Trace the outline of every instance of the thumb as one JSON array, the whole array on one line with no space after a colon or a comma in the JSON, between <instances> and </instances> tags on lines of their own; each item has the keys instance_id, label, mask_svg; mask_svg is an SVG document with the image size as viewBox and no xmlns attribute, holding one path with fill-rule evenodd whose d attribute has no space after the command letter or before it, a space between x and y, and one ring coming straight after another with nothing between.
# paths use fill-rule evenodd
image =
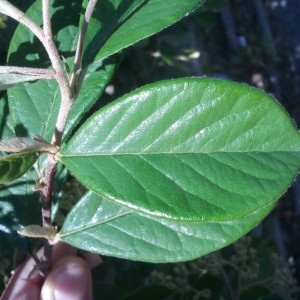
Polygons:
<instances>
[{"instance_id":1,"label":"thumb","mask_svg":"<svg viewBox=\"0 0 300 300\"><path fill-rule=\"evenodd\" d=\"M55 263L52 268L43 285L41 292L41 299L44 300L92 300L92 281L91 272L89 267L86 261L76 256L69 256L62 258Z\"/></svg>"}]
</instances>

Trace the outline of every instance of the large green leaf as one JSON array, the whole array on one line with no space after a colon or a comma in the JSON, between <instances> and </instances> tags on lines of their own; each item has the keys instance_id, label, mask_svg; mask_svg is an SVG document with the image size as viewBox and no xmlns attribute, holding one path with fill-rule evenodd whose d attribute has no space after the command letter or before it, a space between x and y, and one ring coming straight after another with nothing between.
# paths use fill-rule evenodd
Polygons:
<instances>
[{"instance_id":1,"label":"large green leaf","mask_svg":"<svg viewBox=\"0 0 300 300\"><path fill-rule=\"evenodd\" d=\"M300 136L298 130L283 108L270 96L249 86L223 80L203 78L191 78L159 82L139 89L121 98L99 111L87 120L61 152L61 160L78 179L89 188L104 197L138 211L173 220L206 221L224 221L240 218L271 204L284 193L300 169Z\"/></svg>"},{"instance_id":2,"label":"large green leaf","mask_svg":"<svg viewBox=\"0 0 300 300\"><path fill-rule=\"evenodd\" d=\"M106 255L151 262L169 262L190 260L201 256L221 248L231 243L246 233L258 223L272 208L275 203L271 203L260 209L238 219L228 221L212 222L177 222L155 217L148 215L139 214L121 205L116 204L101 197L89 191L76 205L68 215L62 228L59 234L61 240L81 249Z\"/></svg>"},{"instance_id":3,"label":"large green leaf","mask_svg":"<svg viewBox=\"0 0 300 300\"><path fill-rule=\"evenodd\" d=\"M185 1L179 0L167 0L163 1L159 0L108 0L104 1L98 1L91 21L89 25L85 43L84 65L97 55L97 59L103 59L135 43L140 40L157 32L174 23L198 7L205 0L189 0ZM83 0L83 6L85 9L89 0ZM100 52L97 51L101 47Z\"/></svg>"}]
</instances>

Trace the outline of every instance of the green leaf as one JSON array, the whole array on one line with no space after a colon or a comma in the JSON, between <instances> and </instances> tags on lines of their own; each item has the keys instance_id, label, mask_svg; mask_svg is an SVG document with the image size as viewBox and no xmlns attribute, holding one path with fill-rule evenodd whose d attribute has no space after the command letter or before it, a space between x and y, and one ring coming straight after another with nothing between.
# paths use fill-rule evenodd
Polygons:
<instances>
[{"instance_id":1,"label":"green leaf","mask_svg":"<svg viewBox=\"0 0 300 300\"><path fill-rule=\"evenodd\" d=\"M41 216L40 212L41 210L39 198L39 193L33 191L32 189L35 184L34 178L36 177L36 172L33 170L28 172L23 176L15 181L4 185L0 185L0 234L1 240L4 239L23 251L28 251L28 239L20 236L17 232L21 226L25 226L31 224L41 224Z\"/></svg>"},{"instance_id":2,"label":"green leaf","mask_svg":"<svg viewBox=\"0 0 300 300\"><path fill-rule=\"evenodd\" d=\"M3 139L16 136L11 122L11 119L8 113L8 102L7 97L6 95L1 98L0 99L0 139Z\"/></svg>"},{"instance_id":3,"label":"green leaf","mask_svg":"<svg viewBox=\"0 0 300 300\"><path fill-rule=\"evenodd\" d=\"M85 42L85 50L82 63L86 64L97 55L98 60L103 59L135 43L140 40L157 32L174 23L198 7L205 0L187 0L189 1L173 0L164 1L158 0L119 0L115 1L110 0L106 1L98 1L91 21L89 25ZM83 1L83 7L86 8L88 0Z\"/></svg>"},{"instance_id":4,"label":"green leaf","mask_svg":"<svg viewBox=\"0 0 300 300\"><path fill-rule=\"evenodd\" d=\"M0 74L0 90L5 90L17 84L24 82L32 81L40 79L40 77L35 75L17 74Z\"/></svg>"},{"instance_id":5,"label":"green leaf","mask_svg":"<svg viewBox=\"0 0 300 300\"><path fill-rule=\"evenodd\" d=\"M38 192L33 192L32 188L35 184L35 178L37 178L37 174L34 169L30 169L27 173L20 178L10 183L0 185L0 232L1 244L3 247L7 243L24 251L28 251L28 239L20 236L17 232L21 225L25 226L31 224L41 224L41 217L40 212L41 210ZM8 138L15 136L8 113L7 100L4 96L0 101L0 119L1 123L0 130L0 139ZM2 174L2 166L0 169Z\"/></svg>"},{"instance_id":6,"label":"green leaf","mask_svg":"<svg viewBox=\"0 0 300 300\"><path fill-rule=\"evenodd\" d=\"M37 159L36 153L23 153L21 154L15 154L4 156L0 156L0 184L1 184L13 181L17 179L27 172L30 167L34 164ZM8 115L7 100L5 96L0 99L0 144L2 140L6 140L6 138L15 136Z\"/></svg>"},{"instance_id":7,"label":"green leaf","mask_svg":"<svg viewBox=\"0 0 300 300\"><path fill-rule=\"evenodd\" d=\"M1 157L0 158L0 184L1 184L13 181L17 179L26 173L29 169L36 161L38 157L36 153L30 153L14 154Z\"/></svg>"},{"instance_id":8,"label":"green leaf","mask_svg":"<svg viewBox=\"0 0 300 300\"><path fill-rule=\"evenodd\" d=\"M61 152L61 160L66 166L84 185L104 197L138 211L173 220L206 221L225 221L242 217L274 203L287 189L298 172L300 165L300 135L293 122L281 106L270 96L249 86L228 81L204 78L191 78L159 82L139 89L121 98L99 111L86 121Z\"/></svg>"},{"instance_id":9,"label":"green leaf","mask_svg":"<svg viewBox=\"0 0 300 300\"><path fill-rule=\"evenodd\" d=\"M76 205L68 215L59 234L61 240L81 249L102 254L107 255L130 259L151 262L167 262L184 261L196 258L221 248L231 243L246 233L257 224L266 216L275 203L269 204L256 211L235 220L215 222L177 222L138 213L123 206L116 204L101 197L89 191Z\"/></svg>"}]
</instances>

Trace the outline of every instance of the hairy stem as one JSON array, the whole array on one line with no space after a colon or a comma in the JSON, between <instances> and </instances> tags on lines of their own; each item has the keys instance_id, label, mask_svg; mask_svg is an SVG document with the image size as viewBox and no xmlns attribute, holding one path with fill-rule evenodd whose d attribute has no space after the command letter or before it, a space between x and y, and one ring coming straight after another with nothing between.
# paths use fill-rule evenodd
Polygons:
<instances>
[{"instance_id":1,"label":"hairy stem","mask_svg":"<svg viewBox=\"0 0 300 300\"><path fill-rule=\"evenodd\" d=\"M50 5L49 0L43 0L42 3L43 7L42 11L43 15L43 30L46 36L51 37L52 37L52 32L50 16Z\"/></svg>"},{"instance_id":2,"label":"hairy stem","mask_svg":"<svg viewBox=\"0 0 300 300\"><path fill-rule=\"evenodd\" d=\"M49 0L43 0L43 27L45 35L45 47L49 56L51 63L56 73L56 79L60 89L61 95L61 105L58 116L56 124L56 129L54 135L52 139L52 143L56 145L60 145L61 141L62 133L66 123L67 117L70 111L71 107L73 103L73 97L67 77L63 69L61 61L59 55L58 51L54 43L52 33L50 15L50 5Z\"/></svg>"},{"instance_id":3,"label":"hairy stem","mask_svg":"<svg viewBox=\"0 0 300 300\"><path fill-rule=\"evenodd\" d=\"M87 5L79 37L77 44L74 61L74 67L72 75L70 81L70 85L74 95L76 96L78 93L79 88L80 90L80 80L78 80L78 76L80 76L81 65L82 61L83 47L88 25L92 16L96 3L97 5L97 0L90 0Z\"/></svg>"},{"instance_id":4,"label":"hairy stem","mask_svg":"<svg viewBox=\"0 0 300 300\"><path fill-rule=\"evenodd\" d=\"M98 0L90 0L87 5L84 17L84 19L80 33L75 55L74 68L73 74L76 75L76 74L80 69L81 65L82 55L83 46L88 26L89 23L93 13L95 6L96 5Z\"/></svg>"},{"instance_id":5,"label":"hairy stem","mask_svg":"<svg viewBox=\"0 0 300 300\"><path fill-rule=\"evenodd\" d=\"M51 218L52 196L53 191L54 179L57 163L52 156L49 155L47 161L45 177L45 185L41 191L42 203L42 220L44 228L48 228L52 226ZM41 271L45 274L47 274L51 266L52 262L52 245L50 245L47 239L44 239L44 260L43 267Z\"/></svg>"},{"instance_id":6,"label":"hairy stem","mask_svg":"<svg viewBox=\"0 0 300 300\"><path fill-rule=\"evenodd\" d=\"M52 144L59 146L61 143L62 134L66 123L66 121L74 100L67 76L64 71L57 48L53 40L50 16L50 4L49 0L43 0L42 4L43 18L43 28L45 36L44 45L56 74L55 78L59 86L61 94L61 103L57 119L55 131L52 140ZM41 191L42 201L42 211L43 227L46 228L51 226L51 212L53 188L54 184L54 179L57 163L53 156L49 155L46 166L45 181L45 185ZM44 247L45 271L47 271L51 265L52 253L52 247L46 239L44 242Z\"/></svg>"}]
</instances>

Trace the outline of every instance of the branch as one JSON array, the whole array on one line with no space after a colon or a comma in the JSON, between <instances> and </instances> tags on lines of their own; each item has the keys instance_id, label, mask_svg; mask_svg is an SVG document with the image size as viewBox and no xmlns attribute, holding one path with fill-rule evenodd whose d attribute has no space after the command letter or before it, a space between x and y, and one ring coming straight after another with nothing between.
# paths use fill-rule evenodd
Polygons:
<instances>
[{"instance_id":1,"label":"branch","mask_svg":"<svg viewBox=\"0 0 300 300\"><path fill-rule=\"evenodd\" d=\"M31 75L35 75L46 79L50 79L55 77L56 75L55 71L50 69L29 68L28 67L8 66L0 66L0 74L18 74Z\"/></svg>"},{"instance_id":2,"label":"branch","mask_svg":"<svg viewBox=\"0 0 300 300\"><path fill-rule=\"evenodd\" d=\"M89 23L91 18L96 4L97 4L97 0L90 0L88 3L87 7L85 12L84 19L80 33L75 55L74 67L73 76L76 76L77 72L79 71L81 66L82 52L84 42L88 26Z\"/></svg>"},{"instance_id":3,"label":"branch","mask_svg":"<svg viewBox=\"0 0 300 300\"><path fill-rule=\"evenodd\" d=\"M56 75L55 77L59 85L62 99L61 103L61 107L57 121L56 132L53 138L52 142L57 145L59 145L61 140L62 132L65 126L67 116L71 108L73 101L73 96L67 78L64 73L64 72L57 49L54 43L52 35L50 17L50 7L49 0L43 0L43 11L44 31L33 21L29 18L21 11L6 0L0 0L0 12L5 14L26 26L30 30L34 33L44 46L46 50Z\"/></svg>"},{"instance_id":4,"label":"branch","mask_svg":"<svg viewBox=\"0 0 300 300\"><path fill-rule=\"evenodd\" d=\"M50 36L52 37L51 21L50 18L50 5L49 0L43 0L42 4L43 6L43 10L42 8L43 14L43 29L46 36L50 37Z\"/></svg>"},{"instance_id":5,"label":"branch","mask_svg":"<svg viewBox=\"0 0 300 300\"><path fill-rule=\"evenodd\" d=\"M69 113L73 103L73 97L72 92L70 88L69 82L62 66L59 54L56 46L53 40L51 25L50 14L50 4L49 0L43 0L42 12L43 16L43 28L45 36L45 47L49 56L51 63L56 73L56 79L58 83L60 89L61 95L61 104L56 124L56 129L54 135L52 139L52 143L56 145L60 145L61 141L62 133L66 123L67 117Z\"/></svg>"}]
</instances>

